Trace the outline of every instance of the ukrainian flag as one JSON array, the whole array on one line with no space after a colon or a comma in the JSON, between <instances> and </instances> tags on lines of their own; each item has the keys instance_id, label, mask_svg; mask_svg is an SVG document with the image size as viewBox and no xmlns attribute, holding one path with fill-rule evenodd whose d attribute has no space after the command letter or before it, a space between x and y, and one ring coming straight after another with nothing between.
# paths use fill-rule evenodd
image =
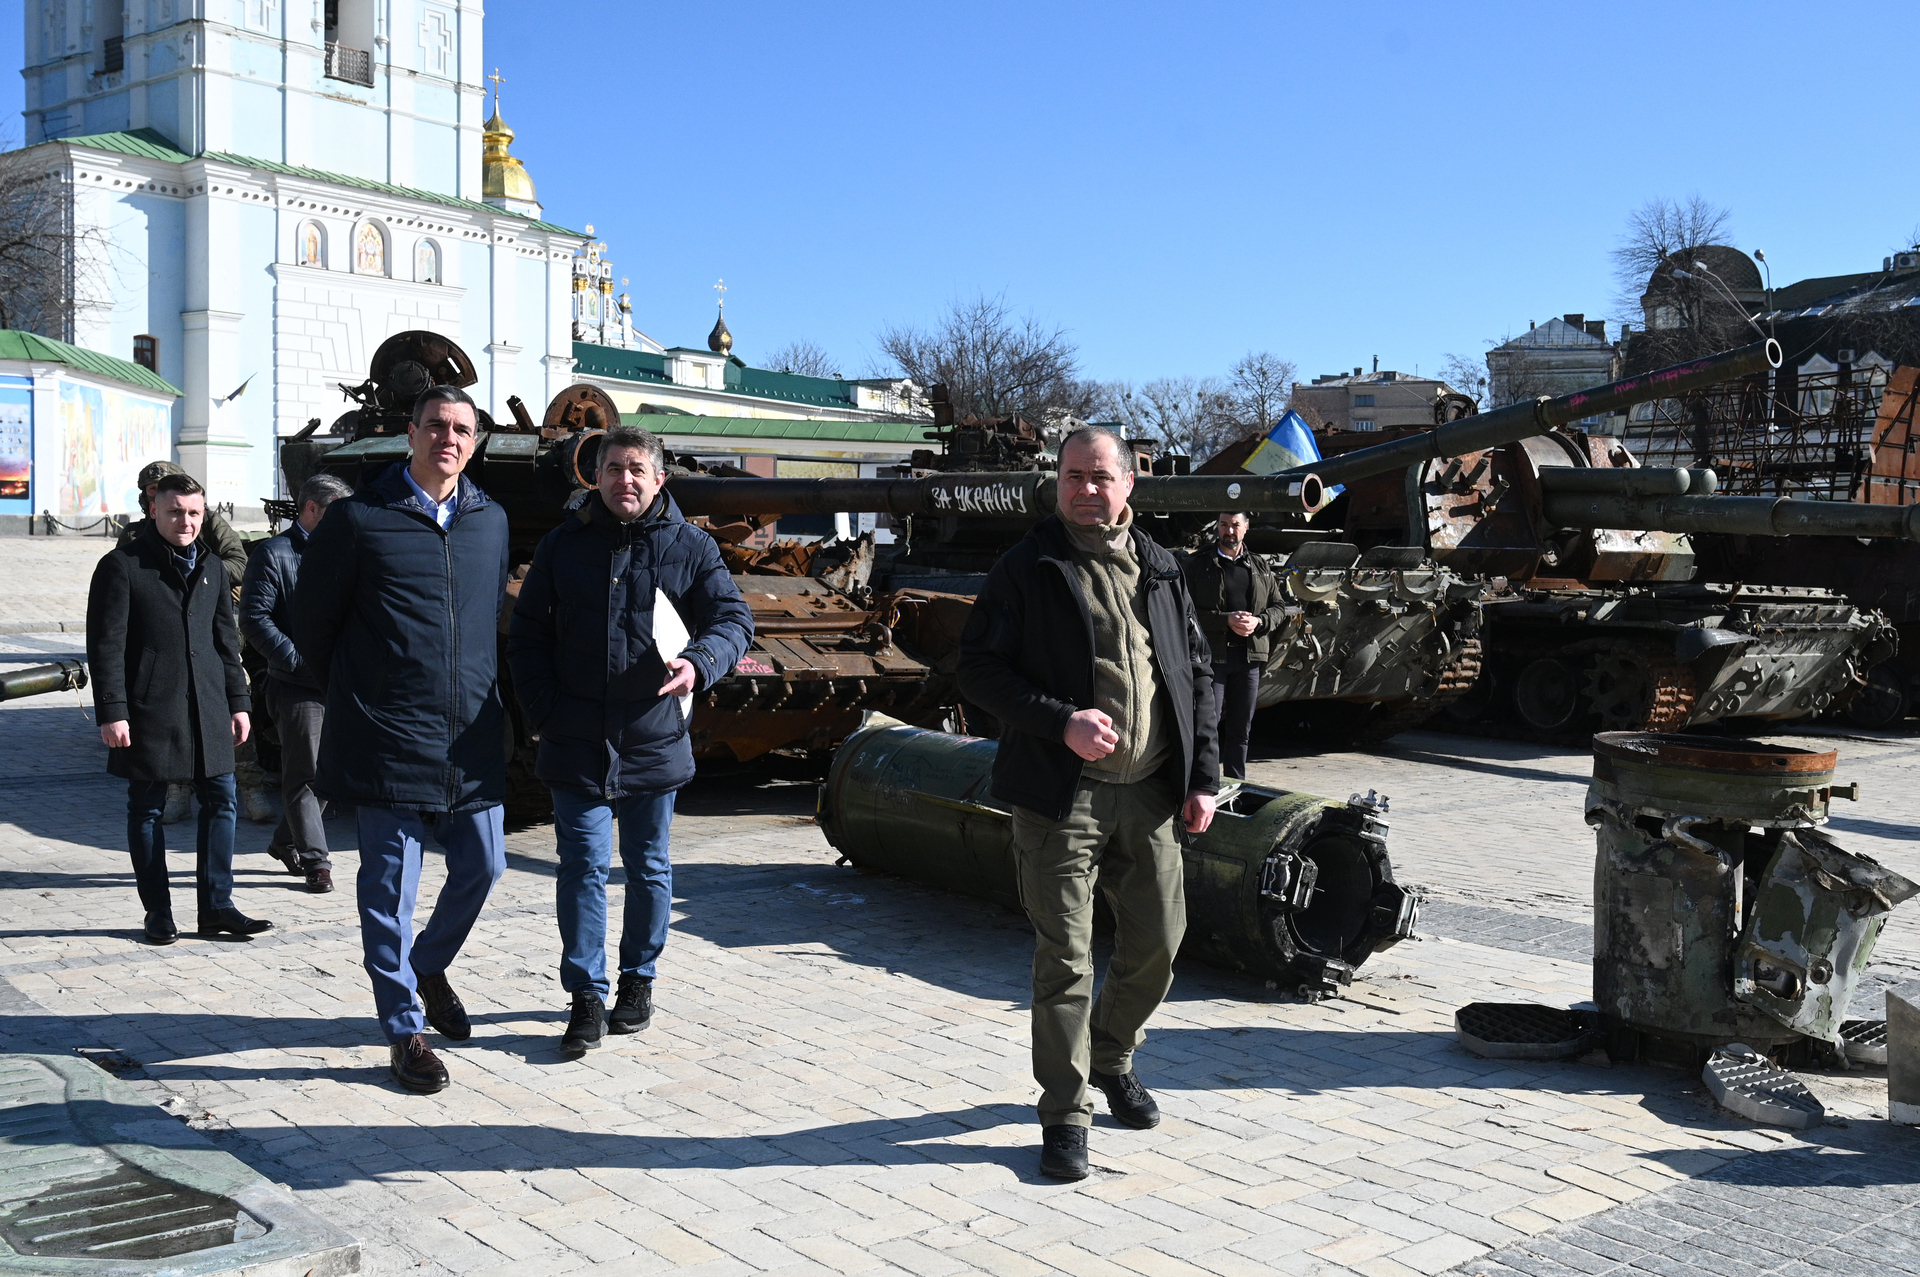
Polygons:
<instances>
[{"instance_id":1,"label":"ukrainian flag","mask_svg":"<svg viewBox=\"0 0 1920 1277\"><path fill-rule=\"evenodd\" d=\"M1242 463L1242 468L1254 474L1269 475L1297 468L1308 467L1321 460L1321 455L1309 425L1296 411L1288 410L1276 424L1265 439ZM1329 495L1337 495L1344 489L1337 485L1329 490Z\"/></svg>"}]
</instances>

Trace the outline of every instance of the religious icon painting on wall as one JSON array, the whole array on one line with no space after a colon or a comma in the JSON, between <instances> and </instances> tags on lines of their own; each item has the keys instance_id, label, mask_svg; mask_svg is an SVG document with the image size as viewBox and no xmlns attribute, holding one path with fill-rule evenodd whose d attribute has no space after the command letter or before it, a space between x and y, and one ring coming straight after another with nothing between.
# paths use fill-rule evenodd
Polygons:
<instances>
[{"instance_id":1,"label":"religious icon painting on wall","mask_svg":"<svg viewBox=\"0 0 1920 1277\"><path fill-rule=\"evenodd\" d=\"M379 227L374 222L365 222L360 225L355 238L355 272L361 274L386 275L386 252L385 239Z\"/></svg>"},{"instance_id":2,"label":"religious icon painting on wall","mask_svg":"<svg viewBox=\"0 0 1920 1277\"><path fill-rule=\"evenodd\" d=\"M300 265L324 268L324 240L322 230L316 223L310 221L302 224L299 228L297 246L297 261Z\"/></svg>"},{"instance_id":3,"label":"religious icon painting on wall","mask_svg":"<svg viewBox=\"0 0 1920 1277\"><path fill-rule=\"evenodd\" d=\"M438 249L432 240L423 239L417 242L414 256L415 275L416 281L436 284L441 283Z\"/></svg>"}]
</instances>

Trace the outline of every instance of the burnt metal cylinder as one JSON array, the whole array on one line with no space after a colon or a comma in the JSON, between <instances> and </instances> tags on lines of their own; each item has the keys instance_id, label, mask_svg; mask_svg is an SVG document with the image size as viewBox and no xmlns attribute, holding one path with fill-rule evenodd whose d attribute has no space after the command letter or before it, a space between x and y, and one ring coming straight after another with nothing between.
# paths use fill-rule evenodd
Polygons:
<instances>
[{"instance_id":1,"label":"burnt metal cylinder","mask_svg":"<svg viewBox=\"0 0 1920 1277\"><path fill-rule=\"evenodd\" d=\"M786 479L680 475L669 479L669 490L683 512L690 515L743 514L864 513L1042 518L1054 509L1056 476L1041 471L942 474L918 479L854 478ZM1129 503L1142 513L1247 511L1309 513L1326 504L1325 488L1315 474L1138 476Z\"/></svg>"},{"instance_id":2,"label":"burnt metal cylinder","mask_svg":"<svg viewBox=\"0 0 1920 1277\"><path fill-rule=\"evenodd\" d=\"M1878 537L1920 541L1920 507L1767 497L1695 496L1634 496L1547 489L1543 499L1543 515L1556 527L1630 529L1683 533L1716 533L1725 535Z\"/></svg>"},{"instance_id":3,"label":"burnt metal cylinder","mask_svg":"<svg viewBox=\"0 0 1920 1277\"><path fill-rule=\"evenodd\" d=\"M1815 828L1827 818L1837 754L1745 740L1619 731L1597 735L1585 817L1597 829L1594 892L1594 998L1616 1057L1665 1059L1692 1064L1702 1052L1736 1041L1769 1051L1813 1037L1837 1045L1849 1002L1889 909L1919 888L1867 859L1841 850Z\"/></svg>"},{"instance_id":4,"label":"burnt metal cylinder","mask_svg":"<svg viewBox=\"0 0 1920 1277\"><path fill-rule=\"evenodd\" d=\"M1188 840L1184 853L1188 923L1182 955L1266 977L1309 999L1336 992L1368 956L1412 934L1419 902L1394 882L1385 841L1387 803L1370 795L1343 801L1243 784L1225 795L1208 831ZM913 728L879 714L873 714L838 748L819 796L818 819L830 843L858 868L888 871L932 887L1020 908L1009 807L989 793L997 742Z\"/></svg>"},{"instance_id":5,"label":"burnt metal cylinder","mask_svg":"<svg viewBox=\"0 0 1920 1277\"><path fill-rule=\"evenodd\" d=\"M1328 486L1340 485L1440 458L1455 457L1514 442L1589 417L1617 412L1633 405L1669 398L1726 381L1778 368L1782 360L1781 347L1771 338L1740 348L1563 396L1512 405L1450 422L1431 431L1312 462L1311 470Z\"/></svg>"},{"instance_id":6,"label":"burnt metal cylinder","mask_svg":"<svg viewBox=\"0 0 1920 1277\"><path fill-rule=\"evenodd\" d=\"M88 681L86 662L79 660L64 660L54 663L0 673L0 702L36 695L84 688Z\"/></svg>"}]
</instances>

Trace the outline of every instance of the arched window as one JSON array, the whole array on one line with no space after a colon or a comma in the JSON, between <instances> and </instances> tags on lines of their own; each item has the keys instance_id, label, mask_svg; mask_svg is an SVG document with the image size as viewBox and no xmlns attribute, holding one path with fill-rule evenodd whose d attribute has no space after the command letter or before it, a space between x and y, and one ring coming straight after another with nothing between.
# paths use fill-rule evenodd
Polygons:
<instances>
[{"instance_id":1,"label":"arched window","mask_svg":"<svg viewBox=\"0 0 1920 1277\"><path fill-rule=\"evenodd\" d=\"M326 242L324 230L317 222L305 221L299 226L296 237L295 258L297 264L325 269L326 264Z\"/></svg>"},{"instance_id":2,"label":"arched window","mask_svg":"<svg viewBox=\"0 0 1920 1277\"><path fill-rule=\"evenodd\" d=\"M371 221L361 223L355 234L354 247L354 269L356 274L383 275L388 274L386 240L383 230L378 223Z\"/></svg>"},{"instance_id":3,"label":"arched window","mask_svg":"<svg viewBox=\"0 0 1920 1277\"><path fill-rule=\"evenodd\" d=\"M433 240L422 238L417 242L414 252L414 277L417 282L439 284L444 282L441 274L439 250Z\"/></svg>"}]
</instances>

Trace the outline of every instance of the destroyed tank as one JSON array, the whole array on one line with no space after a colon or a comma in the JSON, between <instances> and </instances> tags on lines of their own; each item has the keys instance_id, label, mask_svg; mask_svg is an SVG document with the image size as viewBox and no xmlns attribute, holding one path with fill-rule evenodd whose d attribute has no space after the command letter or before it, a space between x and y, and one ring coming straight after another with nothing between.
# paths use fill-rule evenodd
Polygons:
<instances>
[{"instance_id":1,"label":"destroyed tank","mask_svg":"<svg viewBox=\"0 0 1920 1277\"><path fill-rule=\"evenodd\" d=\"M1412 545L1449 570L1485 582L1482 675L1472 689L1446 710L1445 723L1557 739L1583 738L1595 729L1673 731L1731 718L1783 720L1811 717L1842 704L1893 650L1894 634L1882 618L1827 589L1696 582L1691 534L1769 529L1788 536L1910 536L1913 531L1898 508L1716 495L1712 471L1641 467L1619 441L1578 431L1575 422L1779 364L1778 346L1770 341L1592 390L1464 418L1421 434L1323 459L1312 470L1326 482L1347 485L1337 517L1354 546Z\"/></svg>"}]
</instances>

